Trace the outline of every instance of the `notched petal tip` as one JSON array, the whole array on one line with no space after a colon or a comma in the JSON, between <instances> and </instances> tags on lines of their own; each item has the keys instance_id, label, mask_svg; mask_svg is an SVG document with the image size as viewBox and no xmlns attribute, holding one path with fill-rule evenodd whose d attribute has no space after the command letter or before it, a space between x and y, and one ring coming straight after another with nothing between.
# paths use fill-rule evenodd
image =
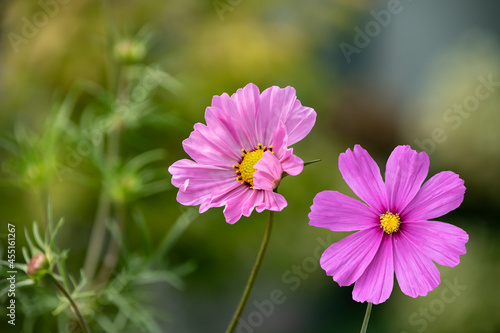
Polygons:
<instances>
[{"instance_id":1,"label":"notched petal tip","mask_svg":"<svg viewBox=\"0 0 500 333\"><path fill-rule=\"evenodd\" d=\"M416 195L419 191L428 173L430 163L428 155L424 152L419 154L409 146L397 146L390 155L387 161L385 176L385 182L387 190L388 202L388 210L392 211L401 212Z\"/></svg>"},{"instance_id":2,"label":"notched petal tip","mask_svg":"<svg viewBox=\"0 0 500 333\"><path fill-rule=\"evenodd\" d=\"M463 179L459 178L459 175L451 171L443 171L433 176L423 184L419 191L404 209L401 215L410 220L428 220L436 218L446 214L454 210L460 206L464 199L466 189Z\"/></svg>"},{"instance_id":3,"label":"notched petal tip","mask_svg":"<svg viewBox=\"0 0 500 333\"><path fill-rule=\"evenodd\" d=\"M381 213L387 207L387 195L386 187L382 179L379 167L366 150L359 145L355 145L354 150L347 149L345 153L340 153L338 165L343 178L356 195L376 211Z\"/></svg>"}]
</instances>

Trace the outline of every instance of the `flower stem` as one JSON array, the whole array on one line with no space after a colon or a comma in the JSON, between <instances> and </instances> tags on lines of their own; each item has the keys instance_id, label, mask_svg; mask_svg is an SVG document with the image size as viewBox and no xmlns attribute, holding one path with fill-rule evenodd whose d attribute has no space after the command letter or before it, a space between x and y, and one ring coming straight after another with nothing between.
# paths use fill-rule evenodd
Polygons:
<instances>
[{"instance_id":1,"label":"flower stem","mask_svg":"<svg viewBox=\"0 0 500 333\"><path fill-rule=\"evenodd\" d=\"M46 274L49 278L56 286L66 298L69 301L71 309L76 316L83 333L89 333L90 331L87 324L85 320L81 314L76 304L70 295L65 289L51 274Z\"/></svg>"},{"instance_id":2,"label":"flower stem","mask_svg":"<svg viewBox=\"0 0 500 333\"><path fill-rule=\"evenodd\" d=\"M365 333L367 330L367 328L371 312L372 307L372 303L368 302L366 311L362 326L360 333Z\"/></svg>"},{"instance_id":3,"label":"flower stem","mask_svg":"<svg viewBox=\"0 0 500 333\"><path fill-rule=\"evenodd\" d=\"M118 262L120 251L121 242L120 242L114 237L117 236L112 234L108 248L101 267L99 272L96 276L95 281L95 285L104 287L108 281ZM126 216L125 207L123 204L115 203L116 219L118 226L119 230L123 231L124 229L125 214Z\"/></svg>"},{"instance_id":4,"label":"flower stem","mask_svg":"<svg viewBox=\"0 0 500 333\"><path fill-rule=\"evenodd\" d=\"M243 311L253 286L259 271L271 234L274 212L269 210L269 216L267 225L266 229L259 252L250 276L242 296L240 302L226 331L226 333L232 333L235 329L239 319Z\"/></svg>"},{"instance_id":5,"label":"flower stem","mask_svg":"<svg viewBox=\"0 0 500 333\"><path fill-rule=\"evenodd\" d=\"M104 188L101 191L94 223L92 227L90 238L89 237L88 249L84 265L84 273L89 281L93 281L104 245L106 233L106 223L110 215L112 204L111 200L106 192ZM108 166L115 162L119 155L120 133L120 129L114 129L108 136L105 158Z\"/></svg>"},{"instance_id":6,"label":"flower stem","mask_svg":"<svg viewBox=\"0 0 500 333\"><path fill-rule=\"evenodd\" d=\"M98 202L98 206L95 219L89 240L87 254L86 256L83 270L88 280L92 281L96 271L104 243L106 232L106 228L105 224L110 212L111 207L110 200L105 192L102 191Z\"/></svg>"}]
</instances>

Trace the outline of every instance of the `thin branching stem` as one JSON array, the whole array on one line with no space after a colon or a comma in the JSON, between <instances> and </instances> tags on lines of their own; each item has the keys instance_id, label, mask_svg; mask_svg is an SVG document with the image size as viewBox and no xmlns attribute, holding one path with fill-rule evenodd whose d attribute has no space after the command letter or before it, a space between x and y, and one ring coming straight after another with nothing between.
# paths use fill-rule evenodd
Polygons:
<instances>
[{"instance_id":1,"label":"thin branching stem","mask_svg":"<svg viewBox=\"0 0 500 333\"><path fill-rule=\"evenodd\" d=\"M100 255L102 251L104 243L106 229L105 224L110 212L111 205L110 204L110 200L107 194L103 191L100 196L96 216L90 236L87 253L84 265L85 276L90 280L92 280L95 274L97 267Z\"/></svg>"},{"instance_id":2,"label":"thin branching stem","mask_svg":"<svg viewBox=\"0 0 500 333\"><path fill-rule=\"evenodd\" d=\"M110 242L101 268L95 279L95 285L100 286L105 285L109 279L118 262L120 251L120 244L116 238L119 235L111 235ZM126 210L123 204L116 203L115 208L115 217L120 231L123 231L125 223Z\"/></svg>"},{"instance_id":3,"label":"thin branching stem","mask_svg":"<svg viewBox=\"0 0 500 333\"><path fill-rule=\"evenodd\" d=\"M112 202L105 190L102 188L101 192L96 215L93 225L89 241L87 254L85 260L84 271L87 278L92 281L96 273L97 268L104 246L106 231L106 223L110 217ZM112 46L115 41L115 37L110 12L108 0L102 0L102 8L109 39L107 47L108 63L106 67L107 71L108 87L109 91L119 96L119 73L121 68L112 59ZM115 162L119 155L120 145L120 127L118 126L107 135L107 140L105 162L108 166Z\"/></svg>"},{"instance_id":4,"label":"thin branching stem","mask_svg":"<svg viewBox=\"0 0 500 333\"><path fill-rule=\"evenodd\" d=\"M90 331L86 322L78 308L78 307L74 301L71 296L66 290L61 283L54 278L52 274L46 274L49 278L56 286L62 294L63 294L70 304L70 306L78 321L83 333L90 333Z\"/></svg>"},{"instance_id":5,"label":"thin branching stem","mask_svg":"<svg viewBox=\"0 0 500 333\"><path fill-rule=\"evenodd\" d=\"M84 266L84 271L88 279L92 280L95 274L98 264L100 256L103 250L106 232L106 222L110 216L112 203L106 190L102 188L101 192L96 215L89 241L88 250ZM120 130L118 127L108 135L106 154L106 162L108 166L115 162L118 157L120 145L119 146L120 138Z\"/></svg>"}]
</instances>

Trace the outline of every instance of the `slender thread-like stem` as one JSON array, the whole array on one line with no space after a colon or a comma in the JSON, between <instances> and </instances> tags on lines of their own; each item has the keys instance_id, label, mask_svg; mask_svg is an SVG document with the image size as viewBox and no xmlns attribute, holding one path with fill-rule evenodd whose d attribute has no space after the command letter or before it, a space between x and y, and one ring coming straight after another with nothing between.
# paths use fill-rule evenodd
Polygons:
<instances>
[{"instance_id":1,"label":"slender thread-like stem","mask_svg":"<svg viewBox=\"0 0 500 333\"><path fill-rule=\"evenodd\" d=\"M250 276L240 301L238 306L228 327L225 333L232 333L235 329L237 325L239 318L243 311L257 276L268 244L270 237L272 228L274 212L269 210L269 216L265 232L259 252Z\"/></svg>"},{"instance_id":2,"label":"slender thread-like stem","mask_svg":"<svg viewBox=\"0 0 500 333\"><path fill-rule=\"evenodd\" d=\"M110 215L112 202L105 190L102 188L95 218L91 232L88 245L88 249L84 265L84 272L89 281L93 280L95 274L103 251L106 233L106 223ZM108 91L119 96L119 85L120 69L112 59L112 46L115 40L113 26L111 19L109 4L107 0L102 0L104 21L108 31L109 42L106 50L108 55L107 59L108 63L106 67L106 71L108 83ZM106 138L105 163L109 166L116 161L119 155L120 141L120 128L118 127L110 132Z\"/></svg>"},{"instance_id":3,"label":"slender thread-like stem","mask_svg":"<svg viewBox=\"0 0 500 333\"><path fill-rule=\"evenodd\" d=\"M62 285L61 283L54 278L51 274L46 274L49 278L56 286L59 290L66 298L70 304L70 306L78 321L83 333L89 333L90 331L87 324L85 320L81 314L76 304L73 300L71 296Z\"/></svg>"},{"instance_id":4,"label":"slender thread-like stem","mask_svg":"<svg viewBox=\"0 0 500 333\"><path fill-rule=\"evenodd\" d=\"M372 303L368 302L366 311L361 329L360 333L366 333L369 320L371 312L372 307Z\"/></svg>"},{"instance_id":5,"label":"slender thread-like stem","mask_svg":"<svg viewBox=\"0 0 500 333\"><path fill-rule=\"evenodd\" d=\"M106 223L110 215L112 203L107 192L102 188L96 214L89 241L87 254L85 259L84 270L87 278L92 281L96 272L100 257L103 250L106 233ZM120 129L116 129L108 135L107 145L106 149L107 151L105 156L107 165L110 165L115 162L118 157L120 145Z\"/></svg>"},{"instance_id":6,"label":"slender thread-like stem","mask_svg":"<svg viewBox=\"0 0 500 333\"><path fill-rule=\"evenodd\" d=\"M100 270L95 279L95 285L103 287L109 279L118 262L120 251L120 244L117 239L115 239L116 234L111 236L110 242ZM125 210L125 205L117 203L115 205L116 220L119 228L122 232L124 230L125 218L126 213Z\"/></svg>"},{"instance_id":7,"label":"slender thread-like stem","mask_svg":"<svg viewBox=\"0 0 500 333\"><path fill-rule=\"evenodd\" d=\"M95 221L93 225L89 240L87 254L85 259L84 270L86 277L91 281L94 277L95 273L104 243L106 230L105 223L109 215L110 209L110 201L106 193L102 192L100 195Z\"/></svg>"}]
</instances>

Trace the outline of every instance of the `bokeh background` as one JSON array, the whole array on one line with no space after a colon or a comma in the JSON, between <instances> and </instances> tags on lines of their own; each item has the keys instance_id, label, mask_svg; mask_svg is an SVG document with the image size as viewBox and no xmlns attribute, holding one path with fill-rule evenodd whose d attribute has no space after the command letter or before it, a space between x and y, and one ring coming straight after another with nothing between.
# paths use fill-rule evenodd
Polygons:
<instances>
[{"instance_id":1,"label":"bokeh background","mask_svg":"<svg viewBox=\"0 0 500 333\"><path fill-rule=\"evenodd\" d=\"M272 238L261 271L242 318L249 324L237 332L356 332L360 328L366 305L351 300L352 287L339 287L318 265L317 254L333 242L348 235L309 226L307 216L314 195L323 190L336 190L353 195L342 179L337 166L338 154L360 143L377 160L383 171L386 158L397 144L408 144L431 155L431 174L452 169L464 179L467 189L463 205L441 219L459 226L469 233L468 251L456 268L440 267L443 283L427 296L414 299L402 294L397 284L389 300L374 307L368 330L374 332L500 332L499 300L500 132L500 5L492 1L394 1L341 0L319 1L103 1L1 1L0 5L0 134L12 143L24 130L34 141L51 126L53 108L73 90L76 82L90 82L112 93L116 86L113 68L124 67L131 73L149 68L161 69L163 81L148 94L146 103L135 111L142 114L123 123L119 139L120 157L125 162L146 151L163 148L163 159L154 161L162 187L124 201L123 240L129 247L120 257L117 269L127 266L129 259L144 256L133 215L140 208L148 229L152 249L156 248L184 210L176 201L176 189L171 187L166 167L186 156L180 142L188 137L194 123L204 121L204 112L214 95L234 92L251 81L263 90L271 85L295 87L301 103L317 110L317 123L310 134L293 149L305 161L319 158L323 161L307 167L300 176L286 178L279 187L290 205L276 216ZM149 284L142 302L154 311L154 317L163 332L222 332L229 322L254 261L264 231L267 213L255 213L233 225L225 223L221 209L213 209L196 217L168 253L166 260L173 265L189 262L192 268L177 287L167 283ZM36 189L39 180L51 198L54 216L67 221L57 241L59 247L69 249L68 271L76 277L83 266L96 211L106 179L90 155L61 177L53 176L42 180L5 146L0 151L2 170L0 193L0 233L4 255L7 221L17 225L17 247L26 246L23 227L30 229L33 221L43 221L44 209ZM107 111L88 111L100 95L86 90L74 98L66 133L61 134L54 160L64 164L70 150L77 147L71 133ZM30 313L17 312L17 327L8 326L4 314L0 320L1 332L60 332L51 312L38 313L31 308ZM270 314L259 309L276 289L283 293ZM23 288L26 302L35 302L29 287ZM90 147L94 151L102 150L107 138ZM125 326L123 332L149 331ZM25 26L29 23L38 23L33 30ZM478 91L487 97L474 99ZM93 326L97 333L103 327Z\"/></svg>"}]
</instances>

